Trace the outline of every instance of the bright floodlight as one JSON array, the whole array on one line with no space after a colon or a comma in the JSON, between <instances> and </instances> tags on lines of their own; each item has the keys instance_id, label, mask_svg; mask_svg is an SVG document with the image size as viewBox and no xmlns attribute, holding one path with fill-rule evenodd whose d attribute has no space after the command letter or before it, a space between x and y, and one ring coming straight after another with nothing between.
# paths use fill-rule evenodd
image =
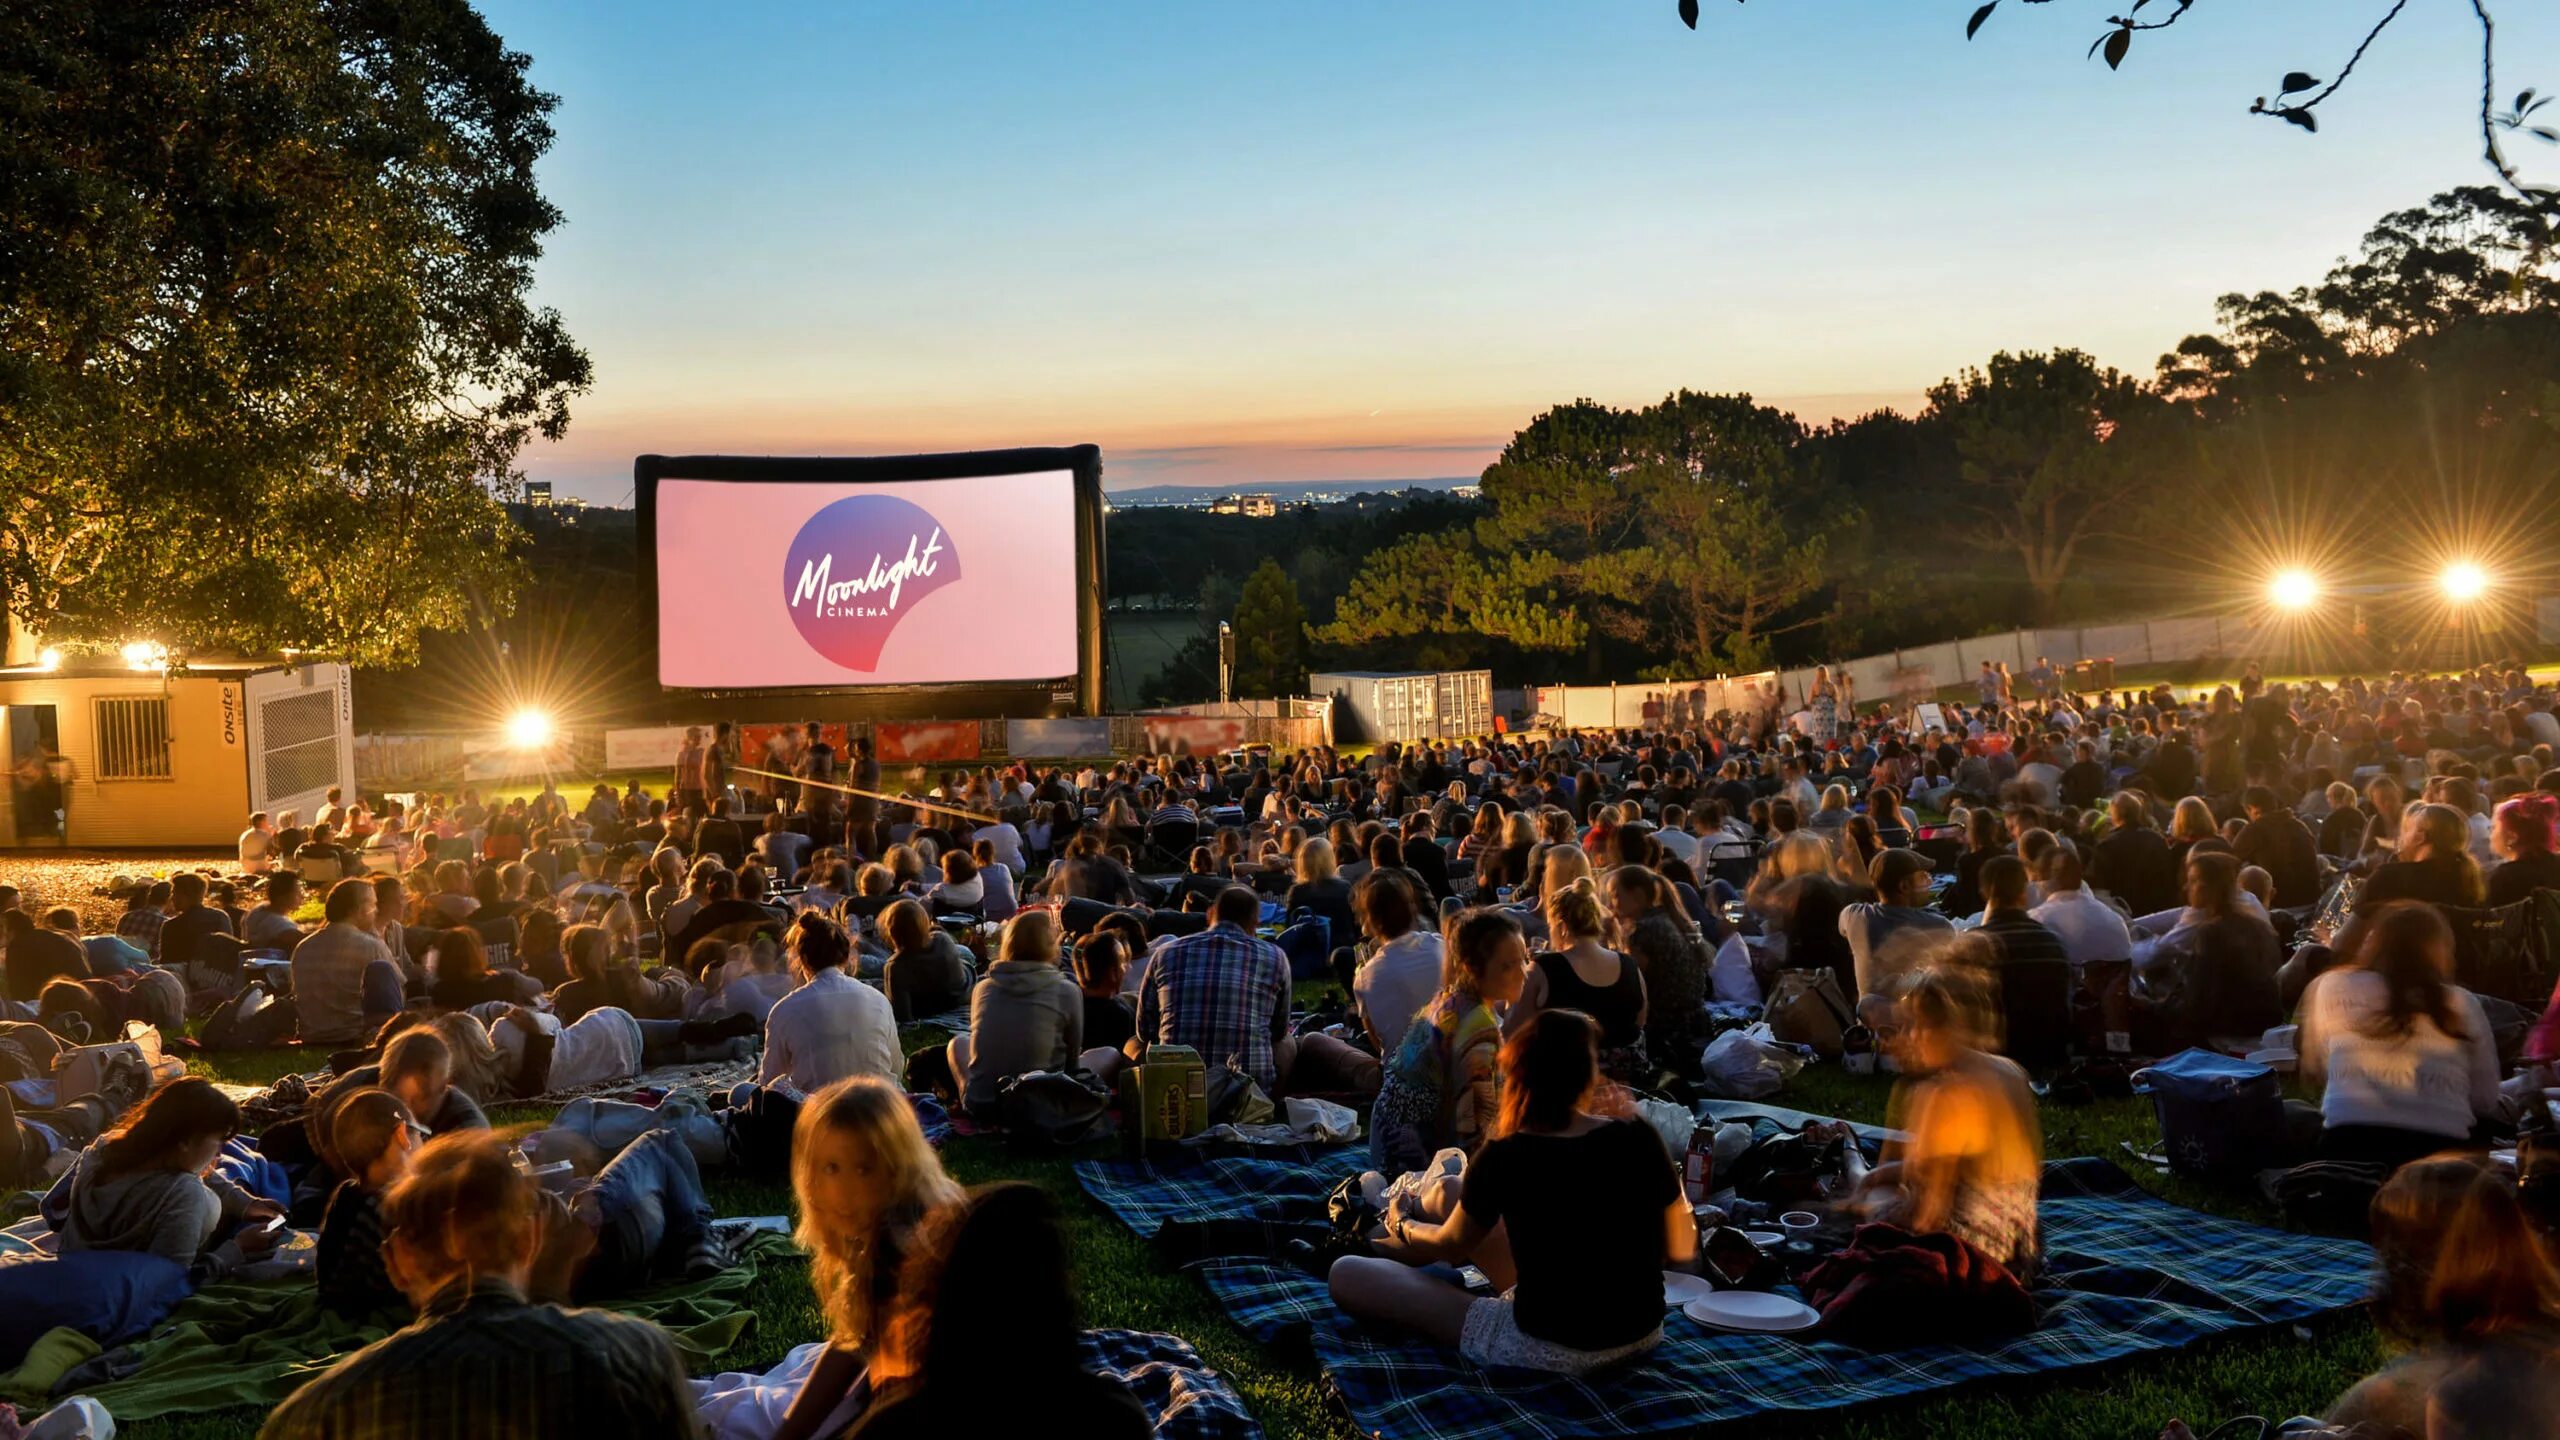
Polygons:
<instances>
[{"instance_id":1,"label":"bright floodlight","mask_svg":"<svg viewBox=\"0 0 2560 1440\"><path fill-rule=\"evenodd\" d=\"M63 653L56 647L44 647L37 657L38 668L47 671L58 670L63 662Z\"/></svg>"},{"instance_id":2,"label":"bright floodlight","mask_svg":"<svg viewBox=\"0 0 2560 1440\"><path fill-rule=\"evenodd\" d=\"M556 728L552 717L543 711L528 708L516 711L506 722L506 737L512 747L522 750L538 750L548 748L555 736Z\"/></svg>"},{"instance_id":3,"label":"bright floodlight","mask_svg":"<svg viewBox=\"0 0 2560 1440\"><path fill-rule=\"evenodd\" d=\"M2438 578L2441 588L2448 599L2458 602L2467 602L2479 599L2489 586L2489 578L2482 568L2470 562L2457 562L2446 567Z\"/></svg>"},{"instance_id":4,"label":"bright floodlight","mask_svg":"<svg viewBox=\"0 0 2560 1440\"><path fill-rule=\"evenodd\" d=\"M149 671L167 668L168 652L165 645L151 641L134 641L121 646L120 655L130 671Z\"/></svg>"},{"instance_id":5,"label":"bright floodlight","mask_svg":"<svg viewBox=\"0 0 2560 1440\"><path fill-rule=\"evenodd\" d=\"M2278 608L2290 611L2306 610L2320 598L2321 588L2318 578L2306 570L2295 568L2279 572L2270 583L2269 594L2272 601Z\"/></svg>"}]
</instances>

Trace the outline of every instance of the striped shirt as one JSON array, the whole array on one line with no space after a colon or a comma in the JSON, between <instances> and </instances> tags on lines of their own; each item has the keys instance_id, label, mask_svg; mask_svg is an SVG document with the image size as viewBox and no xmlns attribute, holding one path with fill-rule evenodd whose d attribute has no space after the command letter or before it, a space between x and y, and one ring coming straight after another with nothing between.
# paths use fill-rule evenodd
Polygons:
<instances>
[{"instance_id":1,"label":"striped shirt","mask_svg":"<svg viewBox=\"0 0 2560 1440\"><path fill-rule=\"evenodd\" d=\"M531 1304L505 1280L483 1276L474 1283L456 1282L430 1300L415 1323L350 1356L291 1396L266 1420L260 1440L324 1440L357 1435L380 1440L538 1440L542 1437L631 1436L696 1437L701 1430L679 1352L666 1333L650 1322L599 1311Z\"/></svg>"}]
</instances>

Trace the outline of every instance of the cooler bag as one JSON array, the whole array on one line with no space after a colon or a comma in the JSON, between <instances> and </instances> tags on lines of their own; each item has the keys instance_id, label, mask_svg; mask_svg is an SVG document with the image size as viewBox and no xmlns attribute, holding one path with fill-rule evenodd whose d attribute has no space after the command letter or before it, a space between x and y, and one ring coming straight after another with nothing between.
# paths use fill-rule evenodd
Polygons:
<instances>
[{"instance_id":1,"label":"cooler bag","mask_svg":"<svg viewBox=\"0 0 2560 1440\"><path fill-rule=\"evenodd\" d=\"M2224 1179L2247 1176L2281 1162L2286 1146L2281 1086L2274 1072L2266 1066L2193 1047L2134 1073L2133 1090L2151 1095L2162 1136L2163 1150L2173 1170L2192 1177Z\"/></svg>"}]
</instances>

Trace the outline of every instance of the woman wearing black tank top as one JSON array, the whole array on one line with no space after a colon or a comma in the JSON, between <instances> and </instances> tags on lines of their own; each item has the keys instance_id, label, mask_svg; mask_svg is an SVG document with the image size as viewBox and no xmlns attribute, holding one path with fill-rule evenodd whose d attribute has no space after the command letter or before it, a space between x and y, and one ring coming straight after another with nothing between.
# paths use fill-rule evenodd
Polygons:
<instances>
[{"instance_id":1,"label":"woman wearing black tank top","mask_svg":"<svg viewBox=\"0 0 2560 1440\"><path fill-rule=\"evenodd\" d=\"M1505 1034L1515 1031L1541 1009L1572 1009L1590 1016L1601 1029L1601 1070L1611 1079L1627 1085L1646 1085L1653 1079L1644 1041L1647 995L1640 967L1604 942L1609 922L1594 883L1586 874L1549 896L1545 907L1551 941L1559 948L1535 955L1521 999L1511 1007Z\"/></svg>"}]
</instances>

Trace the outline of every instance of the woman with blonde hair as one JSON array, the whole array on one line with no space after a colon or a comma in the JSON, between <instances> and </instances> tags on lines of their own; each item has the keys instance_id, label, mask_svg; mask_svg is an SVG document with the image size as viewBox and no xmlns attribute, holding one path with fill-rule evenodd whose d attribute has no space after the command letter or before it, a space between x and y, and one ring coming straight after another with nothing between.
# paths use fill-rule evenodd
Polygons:
<instances>
[{"instance_id":1,"label":"woman with blonde hair","mask_svg":"<svg viewBox=\"0 0 2560 1440\"><path fill-rule=\"evenodd\" d=\"M1340 875L1336 848L1330 839L1312 835L1299 845L1295 858L1295 880L1284 901L1290 915L1303 909L1328 921L1332 947L1349 947L1359 938L1360 930L1352 902L1353 883Z\"/></svg>"},{"instance_id":2,"label":"woman with blonde hair","mask_svg":"<svg viewBox=\"0 0 2560 1440\"><path fill-rule=\"evenodd\" d=\"M1818 834L1833 835L1845 828L1853 813L1847 787L1836 783L1825 787L1820 796L1818 808L1805 822L1806 828Z\"/></svg>"},{"instance_id":3,"label":"woman with blonde hair","mask_svg":"<svg viewBox=\"0 0 2560 1440\"><path fill-rule=\"evenodd\" d=\"M774 1440L801 1440L842 1431L856 1415L848 1402L894 1312L900 1271L920 1231L935 1211L961 1203L965 1193L944 1171L903 1091L876 1077L852 1077L825 1088L804 1102L793 1128L791 1171L799 1218L793 1237L810 1257L811 1280L829 1336L812 1362L793 1355L807 1375L774 1435Z\"/></svg>"},{"instance_id":4,"label":"woman with blonde hair","mask_svg":"<svg viewBox=\"0 0 2560 1440\"><path fill-rule=\"evenodd\" d=\"M1764 918L1764 930L1784 940L1777 959L1786 968L1826 968L1834 971L1844 997L1857 994L1854 952L1840 929L1843 910L1865 894L1865 877L1860 874L1854 884L1844 878L1844 861L1833 845L1817 834L1800 831L1785 836L1768 850L1746 893L1746 903Z\"/></svg>"},{"instance_id":5,"label":"woman with blonde hair","mask_svg":"<svg viewBox=\"0 0 2560 1440\"><path fill-rule=\"evenodd\" d=\"M1497 892L1524 886L1529 876L1531 859L1541 841L1538 821L1526 811L1515 811L1499 821L1501 828L1499 844L1490 843L1477 853L1473 903L1480 905L1495 904L1508 897ZM1489 803L1479 813L1479 829L1485 813L1500 813Z\"/></svg>"},{"instance_id":6,"label":"woman with blonde hair","mask_svg":"<svg viewBox=\"0 0 2560 1440\"><path fill-rule=\"evenodd\" d=\"M2037 1202L2041 1171L2041 1131L2025 1072L2000 1054L2000 999L1983 937L1962 937L1943 958L1911 970L1899 983L1891 1052L1906 1079L1897 1086L1890 1121L1905 1137L1889 1144L1859 1191L1870 1217L1918 1234L1949 1234L2022 1277L2031 1272L2040 1254Z\"/></svg>"},{"instance_id":7,"label":"woman with blonde hair","mask_svg":"<svg viewBox=\"0 0 2560 1440\"><path fill-rule=\"evenodd\" d=\"M1627 1085L1649 1085L1653 1078L1645 1044L1647 991L1641 966L1606 943L1613 923L1585 860L1582 873L1547 892L1544 907L1551 948L1535 955L1521 995L1505 1019L1505 1035L1515 1034L1541 1009L1577 1010L1589 1016L1601 1027L1602 1067L1611 1079Z\"/></svg>"},{"instance_id":8,"label":"woman with blonde hair","mask_svg":"<svg viewBox=\"0 0 2560 1440\"><path fill-rule=\"evenodd\" d=\"M1063 1071L1076 1065L1083 1050L1083 994L1078 984L1060 965L1060 930L1054 912L1043 909L1020 912L1003 928L997 960L968 995L969 1029L948 1042L947 1059L961 1105L980 1119L994 1119L1001 1085L1013 1076L1040 1070Z\"/></svg>"}]
</instances>

